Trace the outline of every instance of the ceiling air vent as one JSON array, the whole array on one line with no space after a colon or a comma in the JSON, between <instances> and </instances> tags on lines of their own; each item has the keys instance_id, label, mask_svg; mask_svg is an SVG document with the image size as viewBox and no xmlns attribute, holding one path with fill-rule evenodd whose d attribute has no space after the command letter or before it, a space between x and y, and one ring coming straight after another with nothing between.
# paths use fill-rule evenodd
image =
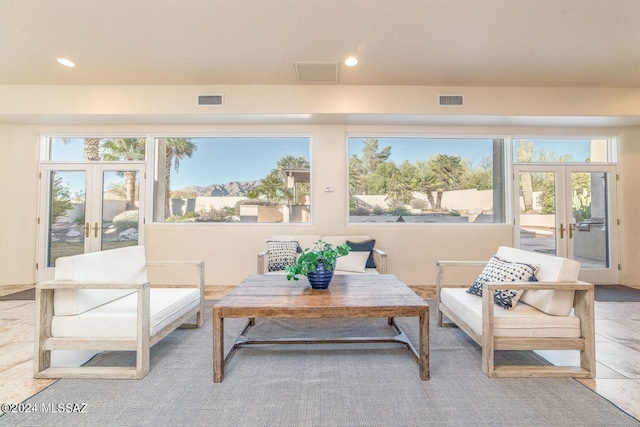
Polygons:
<instances>
[{"instance_id":1,"label":"ceiling air vent","mask_svg":"<svg viewBox=\"0 0 640 427\"><path fill-rule=\"evenodd\" d=\"M198 95L198 105L201 106L222 106L223 104L223 96L222 94L219 94L215 95Z\"/></svg>"},{"instance_id":2,"label":"ceiling air vent","mask_svg":"<svg viewBox=\"0 0 640 427\"><path fill-rule=\"evenodd\" d=\"M439 105L440 106L464 106L464 96L462 95L439 95L438 99Z\"/></svg>"},{"instance_id":3,"label":"ceiling air vent","mask_svg":"<svg viewBox=\"0 0 640 427\"><path fill-rule=\"evenodd\" d=\"M294 62L295 69L298 83L309 84L338 84L338 78L339 62Z\"/></svg>"}]
</instances>

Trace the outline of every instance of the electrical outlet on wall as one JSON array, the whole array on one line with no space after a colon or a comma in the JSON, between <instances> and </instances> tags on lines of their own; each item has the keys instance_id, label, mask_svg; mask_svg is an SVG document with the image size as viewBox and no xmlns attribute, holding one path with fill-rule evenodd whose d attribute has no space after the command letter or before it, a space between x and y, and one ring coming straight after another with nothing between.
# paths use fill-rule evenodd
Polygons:
<instances>
[{"instance_id":1,"label":"electrical outlet on wall","mask_svg":"<svg viewBox=\"0 0 640 427\"><path fill-rule=\"evenodd\" d=\"M325 192L332 192L334 191L334 187L332 186L325 186L324 189Z\"/></svg>"}]
</instances>

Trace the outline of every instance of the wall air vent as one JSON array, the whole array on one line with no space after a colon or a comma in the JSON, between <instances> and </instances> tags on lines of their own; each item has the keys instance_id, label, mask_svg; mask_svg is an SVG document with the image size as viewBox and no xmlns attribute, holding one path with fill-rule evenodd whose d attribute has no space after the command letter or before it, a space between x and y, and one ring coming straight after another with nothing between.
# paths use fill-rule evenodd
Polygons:
<instances>
[{"instance_id":1,"label":"wall air vent","mask_svg":"<svg viewBox=\"0 0 640 427\"><path fill-rule=\"evenodd\" d=\"M201 106L222 106L223 104L223 96L222 94L219 94L215 95L198 95L198 105Z\"/></svg>"},{"instance_id":2,"label":"wall air vent","mask_svg":"<svg viewBox=\"0 0 640 427\"><path fill-rule=\"evenodd\" d=\"M319 62L294 62L294 65L298 82L304 84L337 84L338 80L339 62L325 62L321 61Z\"/></svg>"},{"instance_id":3,"label":"wall air vent","mask_svg":"<svg viewBox=\"0 0 640 427\"><path fill-rule=\"evenodd\" d=\"M464 106L464 96L462 95L440 95L439 94L438 99L439 106Z\"/></svg>"}]
</instances>

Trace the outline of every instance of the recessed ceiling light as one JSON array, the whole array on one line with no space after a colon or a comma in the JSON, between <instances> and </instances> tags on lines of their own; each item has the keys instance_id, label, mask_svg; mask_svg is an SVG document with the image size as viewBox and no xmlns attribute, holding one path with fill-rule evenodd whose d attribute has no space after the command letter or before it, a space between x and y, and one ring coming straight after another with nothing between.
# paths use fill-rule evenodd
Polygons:
<instances>
[{"instance_id":1,"label":"recessed ceiling light","mask_svg":"<svg viewBox=\"0 0 640 427\"><path fill-rule=\"evenodd\" d=\"M58 62L63 65L69 67L74 67L76 66L74 62L70 61L69 59L63 58L57 58L57 62Z\"/></svg>"},{"instance_id":2,"label":"recessed ceiling light","mask_svg":"<svg viewBox=\"0 0 640 427\"><path fill-rule=\"evenodd\" d=\"M358 64L358 59L354 57L350 57L345 60L345 65L350 66L354 66Z\"/></svg>"}]
</instances>

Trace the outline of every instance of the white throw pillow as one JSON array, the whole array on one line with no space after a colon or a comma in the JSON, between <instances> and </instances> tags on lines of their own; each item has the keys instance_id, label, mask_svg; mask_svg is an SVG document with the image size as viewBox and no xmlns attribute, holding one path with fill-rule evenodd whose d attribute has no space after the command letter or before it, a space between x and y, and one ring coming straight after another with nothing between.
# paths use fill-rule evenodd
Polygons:
<instances>
[{"instance_id":1,"label":"white throw pillow","mask_svg":"<svg viewBox=\"0 0 640 427\"><path fill-rule=\"evenodd\" d=\"M336 270L359 273L364 273L367 261L369 256L369 252L350 252L348 255L340 257L337 260L335 271Z\"/></svg>"}]
</instances>

